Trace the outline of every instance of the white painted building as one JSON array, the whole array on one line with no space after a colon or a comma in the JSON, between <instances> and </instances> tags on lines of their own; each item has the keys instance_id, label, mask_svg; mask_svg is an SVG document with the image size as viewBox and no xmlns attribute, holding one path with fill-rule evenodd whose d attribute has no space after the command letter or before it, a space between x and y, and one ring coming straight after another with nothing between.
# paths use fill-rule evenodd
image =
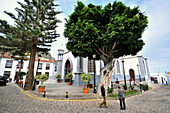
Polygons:
<instances>
[{"instance_id":1,"label":"white painted building","mask_svg":"<svg viewBox=\"0 0 170 113\"><path fill-rule=\"evenodd\" d=\"M13 78L11 79L14 80L19 69L19 61L11 59L11 57L9 56L1 55L0 58L0 75L5 75L9 78ZM42 57L41 58L39 62L38 74L45 74L49 75L49 78L53 78L55 76L54 74L55 70L55 66L56 62L53 60L46 59ZM29 61L29 57L28 60L25 60L22 67L21 71L24 72L28 73L26 72L28 72ZM36 73L38 64L38 60L36 57L35 61L34 72L34 76L36 76ZM27 76L24 76L24 81L26 77Z\"/></svg>"},{"instance_id":2,"label":"white painted building","mask_svg":"<svg viewBox=\"0 0 170 113\"><path fill-rule=\"evenodd\" d=\"M92 75L92 79L91 79L90 83L93 84L94 72L94 61L90 59L86 58L78 57L75 58L70 51L69 53L67 49L63 50L64 49L60 49L58 50L57 69L57 73L60 73L62 76L62 78L65 82L65 77L67 73L71 72L73 75L73 84L77 86L81 86L85 84L81 80L80 74L83 73L88 73ZM117 77L119 81L123 81L124 80L123 65L124 64L124 69L126 78L126 80L130 80L130 76L135 80L139 81L140 79L138 78L141 78L142 81L150 81L149 69L148 66L147 59L142 56L124 56L126 57L121 57L116 60L115 66L113 70L113 76L111 77L111 81L115 82ZM95 60L96 74L96 84L98 83L100 75L100 70L104 65L102 61L100 60L96 61ZM124 63L123 63L122 61L124 61Z\"/></svg>"},{"instance_id":3,"label":"white painted building","mask_svg":"<svg viewBox=\"0 0 170 113\"><path fill-rule=\"evenodd\" d=\"M126 75L126 80L130 80L128 79L133 78L135 80L140 81L140 77L142 81L150 81L150 77L149 70L148 66L147 59L142 56L130 56L132 55L118 58L115 64L115 65L112 78L111 80L115 82L117 77L119 81L123 81L124 79L124 75Z\"/></svg>"},{"instance_id":4,"label":"white painted building","mask_svg":"<svg viewBox=\"0 0 170 113\"><path fill-rule=\"evenodd\" d=\"M154 83L159 84L167 84L168 82L167 77L162 73L151 73L150 76L155 78L155 81L153 81Z\"/></svg>"}]
</instances>

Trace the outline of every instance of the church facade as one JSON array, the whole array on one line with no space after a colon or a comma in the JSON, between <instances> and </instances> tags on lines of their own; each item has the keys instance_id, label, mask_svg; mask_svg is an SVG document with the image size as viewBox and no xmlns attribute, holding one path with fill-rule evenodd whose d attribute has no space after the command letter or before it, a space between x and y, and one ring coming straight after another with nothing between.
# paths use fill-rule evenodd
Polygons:
<instances>
[{"instance_id":1,"label":"church facade","mask_svg":"<svg viewBox=\"0 0 170 113\"><path fill-rule=\"evenodd\" d=\"M82 73L88 73L92 75L92 80L91 78L90 84L93 84L94 82L94 70L95 70L96 80L96 84L98 84L100 75L100 71L104 66L104 65L103 61L99 60L94 60L96 61L87 58L77 57L75 58L72 54L72 53L66 50L60 49L58 50L57 67L57 73L60 73L62 76L62 80L66 81L65 80L65 77L67 73L71 72L73 75L73 85L79 86L83 86L85 83L82 82L80 75ZM129 80L131 78L137 81L150 81L150 77L147 59L142 56L126 56L116 59L115 65L113 69L113 73L111 77L111 81L109 82L115 82L117 78L120 81L124 81L124 74L126 78L126 80ZM94 68L95 66L95 69Z\"/></svg>"}]
</instances>

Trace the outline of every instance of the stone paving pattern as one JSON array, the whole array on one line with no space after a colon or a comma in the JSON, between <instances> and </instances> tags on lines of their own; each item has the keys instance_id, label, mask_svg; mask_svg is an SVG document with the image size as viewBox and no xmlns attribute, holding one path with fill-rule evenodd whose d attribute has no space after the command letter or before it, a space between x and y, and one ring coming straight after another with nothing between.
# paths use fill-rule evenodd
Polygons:
<instances>
[{"instance_id":1,"label":"stone paving pattern","mask_svg":"<svg viewBox=\"0 0 170 113\"><path fill-rule=\"evenodd\" d=\"M7 86L0 86L0 113L95 113L93 112L100 113L151 113L170 113L170 86L166 86L154 85L154 89L151 90L138 95L126 98L126 105L127 109L123 111L119 109L119 101L117 100L107 100L108 108L100 108L99 105L101 101L102 100L96 101L54 101L40 100L32 98L28 96L21 92L19 88L16 87L16 84L10 83L8 83Z\"/></svg>"}]
</instances>

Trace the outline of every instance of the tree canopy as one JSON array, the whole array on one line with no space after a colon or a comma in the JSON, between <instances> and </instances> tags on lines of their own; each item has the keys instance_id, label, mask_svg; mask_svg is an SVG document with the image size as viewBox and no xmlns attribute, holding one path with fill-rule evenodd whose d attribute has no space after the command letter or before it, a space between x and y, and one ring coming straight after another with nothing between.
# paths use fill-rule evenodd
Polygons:
<instances>
[{"instance_id":1,"label":"tree canopy","mask_svg":"<svg viewBox=\"0 0 170 113\"><path fill-rule=\"evenodd\" d=\"M40 52L40 51L45 52L49 51L52 42L56 41L56 38L60 36L56 32L57 23L62 22L58 19L57 19L56 15L61 13L61 11L56 11L56 7L60 5L54 4L54 0L24 0L24 2L18 2L18 4L22 7L20 8L16 7L15 10L17 11L18 15L16 16L12 13L5 11L5 13L9 15L15 22L15 26L11 26L4 21L0 20L0 26L3 30L0 31L2 34L0 38L2 38L4 42L8 43L8 41L12 40L17 42L16 44L19 42L18 46L25 46L22 44L25 44L26 50L27 46L30 53L29 69L28 74L26 78L25 87L26 90L31 90L34 77L34 66L35 58L37 51ZM9 31L8 28L13 28ZM21 48L17 49L18 50Z\"/></svg>"},{"instance_id":2,"label":"tree canopy","mask_svg":"<svg viewBox=\"0 0 170 113\"><path fill-rule=\"evenodd\" d=\"M103 6L98 6L91 4L90 3L87 7L81 2L77 2L77 6L75 6L74 12L70 15L68 21L66 18L66 23L65 27L64 36L68 38L67 49L71 51L75 57L79 56L83 57L87 57L91 58L93 53L97 55L97 59L100 59L104 61L104 64L107 64L111 59L120 57L121 56L130 54L135 55L138 51L142 49L144 43L142 39L142 34L147 26L148 24L147 16L139 10L139 7L129 8L131 7L125 6L122 2L118 2L116 1L112 4L110 3L103 8L101 7Z\"/></svg>"}]
</instances>

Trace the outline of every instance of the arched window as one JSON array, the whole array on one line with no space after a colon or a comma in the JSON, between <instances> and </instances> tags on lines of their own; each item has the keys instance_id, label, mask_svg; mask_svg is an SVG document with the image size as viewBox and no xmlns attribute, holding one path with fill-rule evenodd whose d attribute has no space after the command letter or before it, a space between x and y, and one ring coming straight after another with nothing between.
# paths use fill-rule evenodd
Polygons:
<instances>
[{"instance_id":1,"label":"arched window","mask_svg":"<svg viewBox=\"0 0 170 113\"><path fill-rule=\"evenodd\" d=\"M117 73L120 74L120 66L119 61L117 61L116 66Z\"/></svg>"}]
</instances>

